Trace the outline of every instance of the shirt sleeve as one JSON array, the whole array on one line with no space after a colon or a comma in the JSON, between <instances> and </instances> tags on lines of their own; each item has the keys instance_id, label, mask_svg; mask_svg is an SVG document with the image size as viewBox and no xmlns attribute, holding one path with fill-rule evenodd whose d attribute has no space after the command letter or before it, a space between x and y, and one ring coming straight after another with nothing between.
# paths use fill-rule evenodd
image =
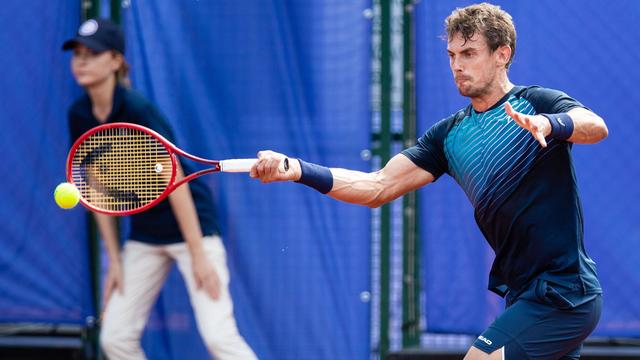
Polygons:
<instances>
[{"instance_id":1,"label":"shirt sleeve","mask_svg":"<svg viewBox=\"0 0 640 360\"><path fill-rule=\"evenodd\" d=\"M415 145L402 151L402 154L411 160L416 165L433 175L436 180L443 174L448 171L449 167L444 150L444 140L453 125L454 117L450 117L437 123L428 130L425 134L420 137Z\"/></svg>"},{"instance_id":2,"label":"shirt sleeve","mask_svg":"<svg viewBox=\"0 0 640 360\"><path fill-rule=\"evenodd\" d=\"M588 109L582 104L562 91L535 86L528 89L523 95L526 99L530 101L538 114L542 113L551 114L568 112L570 110L577 107Z\"/></svg>"}]
</instances>

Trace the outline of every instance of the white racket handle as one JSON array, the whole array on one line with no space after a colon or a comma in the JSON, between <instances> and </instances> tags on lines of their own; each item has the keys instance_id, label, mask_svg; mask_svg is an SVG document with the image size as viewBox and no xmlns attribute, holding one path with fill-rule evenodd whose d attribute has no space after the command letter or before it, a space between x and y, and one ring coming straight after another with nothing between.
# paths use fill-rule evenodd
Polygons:
<instances>
[{"instance_id":1,"label":"white racket handle","mask_svg":"<svg viewBox=\"0 0 640 360\"><path fill-rule=\"evenodd\" d=\"M221 171L226 172L250 172L252 166L256 163L258 159L254 158L255 159L231 159L220 161L220 165ZM280 163L278 168L280 172L285 172L289 169L288 159L286 158Z\"/></svg>"}]
</instances>

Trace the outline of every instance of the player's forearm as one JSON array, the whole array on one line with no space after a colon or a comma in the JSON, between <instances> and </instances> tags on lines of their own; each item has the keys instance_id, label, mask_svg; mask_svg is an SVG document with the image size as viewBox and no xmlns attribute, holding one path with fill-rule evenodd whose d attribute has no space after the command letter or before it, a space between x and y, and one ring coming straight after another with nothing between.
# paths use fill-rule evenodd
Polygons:
<instances>
[{"instance_id":1,"label":"player's forearm","mask_svg":"<svg viewBox=\"0 0 640 360\"><path fill-rule=\"evenodd\" d=\"M320 167L319 173L311 175L317 178L330 178L330 185L323 189L325 182L321 180L319 186L317 181L313 181L309 186L313 187L331 197L338 200L354 204L375 207L382 205L382 195L384 192L379 173L367 173L359 171L337 168L328 169L324 167ZM294 179L299 182L306 183L306 181L301 180L302 172L300 160L290 161L291 171L295 174ZM307 172L311 171L316 172L315 164L306 163L312 168L307 167Z\"/></svg>"},{"instance_id":2,"label":"player's forearm","mask_svg":"<svg viewBox=\"0 0 640 360\"><path fill-rule=\"evenodd\" d=\"M370 207L378 207L394 199L385 186L383 177L379 172L367 173L357 171L338 168L331 168L331 172L333 176L334 184L331 190L327 195L335 199L354 204L364 205Z\"/></svg>"},{"instance_id":3,"label":"player's forearm","mask_svg":"<svg viewBox=\"0 0 640 360\"><path fill-rule=\"evenodd\" d=\"M117 232L116 219L115 217L98 213L93 213L95 220L104 243L110 262L112 263L120 261L120 253L119 236Z\"/></svg>"},{"instance_id":4,"label":"player's forearm","mask_svg":"<svg viewBox=\"0 0 640 360\"><path fill-rule=\"evenodd\" d=\"M572 134L569 138L568 141L575 143L586 144L593 144L599 142L608 136L608 129L603 119L597 115L590 111L582 108L577 108L569 111L568 114L573 121L574 128Z\"/></svg>"},{"instance_id":5,"label":"player's forearm","mask_svg":"<svg viewBox=\"0 0 640 360\"><path fill-rule=\"evenodd\" d=\"M335 199L350 203L374 207L378 207L399 197L409 192L417 189L435 180L434 176L429 172L416 165L406 155L398 154L391 159L381 170L370 173L339 168L329 168L289 157L289 170L282 171L279 164L287 157L283 154L277 153L270 150L265 150L258 153L258 160L251 169L251 176L259 179L265 183L280 181L295 181L310 187Z\"/></svg>"},{"instance_id":6,"label":"player's forearm","mask_svg":"<svg viewBox=\"0 0 640 360\"><path fill-rule=\"evenodd\" d=\"M433 175L417 166L403 154L397 154L381 170L370 173L339 168L328 169L323 167L298 161L292 161L293 179L311 187L338 200L370 207L379 207L407 193L426 185L434 180Z\"/></svg>"}]
</instances>

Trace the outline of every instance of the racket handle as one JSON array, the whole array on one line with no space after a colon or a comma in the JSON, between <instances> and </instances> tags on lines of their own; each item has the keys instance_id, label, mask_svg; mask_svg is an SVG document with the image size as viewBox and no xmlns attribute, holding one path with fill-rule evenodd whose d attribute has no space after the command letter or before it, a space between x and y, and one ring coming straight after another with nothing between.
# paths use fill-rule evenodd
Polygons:
<instances>
[{"instance_id":1,"label":"racket handle","mask_svg":"<svg viewBox=\"0 0 640 360\"><path fill-rule=\"evenodd\" d=\"M230 159L228 160L224 160L220 162L221 171L226 172L249 172L251 168L258 159Z\"/></svg>"},{"instance_id":2,"label":"racket handle","mask_svg":"<svg viewBox=\"0 0 640 360\"><path fill-rule=\"evenodd\" d=\"M232 159L220 161L220 165L221 171L226 172L250 172L251 168L255 163L259 159ZM289 169L289 161L286 157L279 165L278 170L283 173Z\"/></svg>"}]
</instances>

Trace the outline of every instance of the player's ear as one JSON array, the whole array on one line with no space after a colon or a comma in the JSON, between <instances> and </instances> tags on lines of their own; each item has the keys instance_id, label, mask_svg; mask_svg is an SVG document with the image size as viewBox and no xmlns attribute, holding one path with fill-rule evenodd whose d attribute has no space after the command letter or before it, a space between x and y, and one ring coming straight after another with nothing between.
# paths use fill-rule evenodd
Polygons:
<instances>
[{"instance_id":1,"label":"player's ear","mask_svg":"<svg viewBox=\"0 0 640 360\"><path fill-rule=\"evenodd\" d=\"M497 63L500 67L504 67L508 64L511 57L512 50L509 46L505 45L502 45L496 49L494 53L496 57Z\"/></svg>"}]
</instances>

